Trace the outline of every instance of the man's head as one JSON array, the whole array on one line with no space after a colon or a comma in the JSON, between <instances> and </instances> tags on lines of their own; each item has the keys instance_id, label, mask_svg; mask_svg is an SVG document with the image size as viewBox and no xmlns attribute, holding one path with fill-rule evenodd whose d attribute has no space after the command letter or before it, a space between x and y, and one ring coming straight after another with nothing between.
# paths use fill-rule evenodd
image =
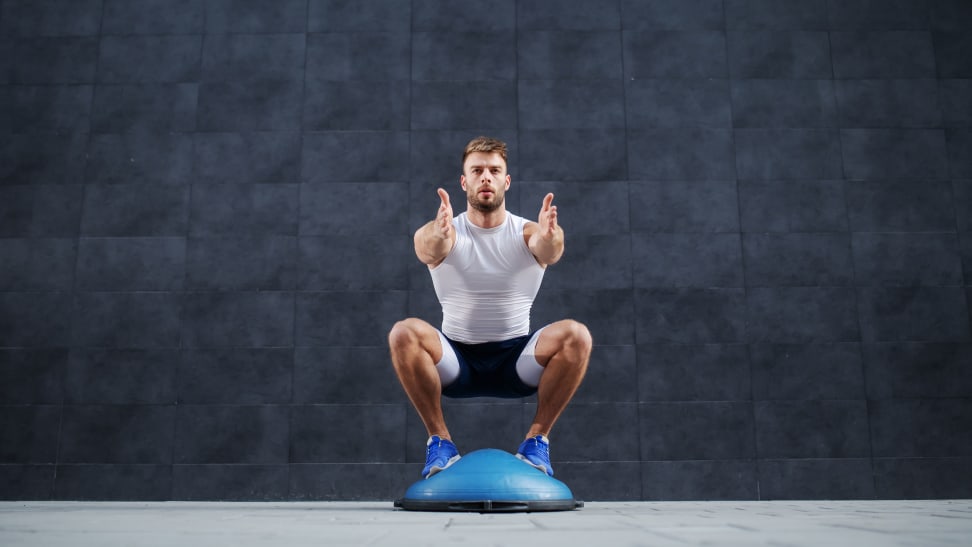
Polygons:
<instances>
[{"instance_id":1,"label":"man's head","mask_svg":"<svg viewBox=\"0 0 972 547\"><path fill-rule=\"evenodd\" d=\"M463 189L466 193L469 205L480 212L487 213L494 211L503 206L505 191L510 187L511 180L507 170L507 148L505 143L497 139L481 136L470 141L466 146L463 157L463 171L460 181Z\"/></svg>"}]
</instances>

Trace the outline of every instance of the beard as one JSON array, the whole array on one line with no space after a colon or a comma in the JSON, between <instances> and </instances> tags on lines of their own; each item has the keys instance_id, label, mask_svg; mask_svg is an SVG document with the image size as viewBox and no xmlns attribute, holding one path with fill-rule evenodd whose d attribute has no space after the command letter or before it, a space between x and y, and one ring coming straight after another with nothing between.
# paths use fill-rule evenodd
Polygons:
<instances>
[{"instance_id":1,"label":"beard","mask_svg":"<svg viewBox=\"0 0 972 547\"><path fill-rule=\"evenodd\" d=\"M471 207L480 212L485 213L490 213L498 209L503 205L505 197L503 194L498 194L494 193L493 199L489 201L483 201L478 199L478 195L470 196L468 201Z\"/></svg>"}]
</instances>

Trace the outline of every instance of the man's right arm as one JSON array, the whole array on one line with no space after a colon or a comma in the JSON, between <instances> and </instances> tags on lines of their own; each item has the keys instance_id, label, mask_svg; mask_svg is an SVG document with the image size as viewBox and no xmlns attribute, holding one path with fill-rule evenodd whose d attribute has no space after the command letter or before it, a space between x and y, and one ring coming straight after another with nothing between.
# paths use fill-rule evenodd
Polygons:
<instances>
[{"instance_id":1,"label":"man's right arm","mask_svg":"<svg viewBox=\"0 0 972 547\"><path fill-rule=\"evenodd\" d=\"M416 231L414 238L415 252L420 261L432 267L437 266L446 258L453 248L456 238L456 233L452 222L453 214L448 194L444 189L440 188L437 191L441 201L440 206L435 219L427 223Z\"/></svg>"}]
</instances>

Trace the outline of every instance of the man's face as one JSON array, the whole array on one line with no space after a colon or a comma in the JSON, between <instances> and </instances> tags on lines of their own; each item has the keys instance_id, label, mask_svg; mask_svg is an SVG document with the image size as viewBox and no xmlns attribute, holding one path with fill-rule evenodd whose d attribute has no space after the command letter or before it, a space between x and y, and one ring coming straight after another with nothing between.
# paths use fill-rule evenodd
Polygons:
<instances>
[{"instance_id":1,"label":"man's face","mask_svg":"<svg viewBox=\"0 0 972 547\"><path fill-rule=\"evenodd\" d=\"M480 212L492 212L503 205L505 192L510 187L510 177L507 172L506 163L499 153L474 152L469 154L464 162L461 180L462 187L466 192L469 205Z\"/></svg>"}]
</instances>

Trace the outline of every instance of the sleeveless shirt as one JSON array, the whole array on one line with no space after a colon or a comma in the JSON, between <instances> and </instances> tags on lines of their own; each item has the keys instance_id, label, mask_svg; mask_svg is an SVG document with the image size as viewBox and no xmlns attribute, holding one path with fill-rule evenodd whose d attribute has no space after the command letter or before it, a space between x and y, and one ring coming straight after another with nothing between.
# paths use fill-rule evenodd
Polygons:
<instances>
[{"instance_id":1,"label":"sleeveless shirt","mask_svg":"<svg viewBox=\"0 0 972 547\"><path fill-rule=\"evenodd\" d=\"M443 311L442 332L451 339L465 343L479 343L505 340L530 333L530 312L546 269L538 263L524 240L523 231L526 220L507 211L505 222L493 228L485 229L474 225L463 212L452 220L457 235L454 247L444 260L430 271L435 291Z\"/></svg>"}]
</instances>

